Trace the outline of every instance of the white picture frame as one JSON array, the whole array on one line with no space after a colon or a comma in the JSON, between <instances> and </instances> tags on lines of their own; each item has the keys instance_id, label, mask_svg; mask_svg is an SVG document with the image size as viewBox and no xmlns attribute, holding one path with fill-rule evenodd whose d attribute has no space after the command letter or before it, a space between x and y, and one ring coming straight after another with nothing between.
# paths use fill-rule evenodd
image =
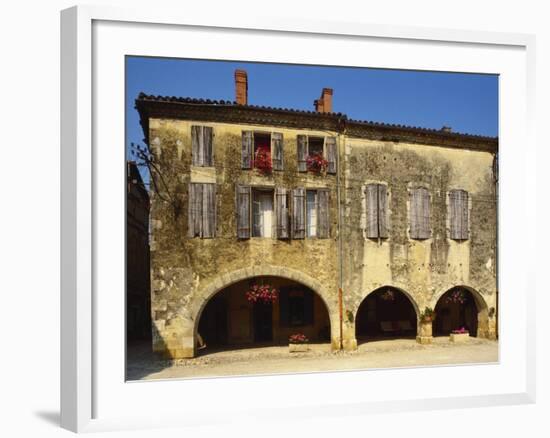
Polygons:
<instances>
[{"instance_id":1,"label":"white picture frame","mask_svg":"<svg viewBox=\"0 0 550 438\"><path fill-rule=\"evenodd\" d=\"M526 208L512 208L511 197L535 206L534 75L534 36L527 35L379 25L240 16L231 22L214 14L196 16L180 11L80 6L61 11L61 77L62 81L61 184L61 426L76 432L134 428L160 427L227 422L246 417L269 420L281 415L289 417L314 417L400 411L530 403L535 401L535 310L528 303L534 301L533 253L535 232L520 237L509 231L520 221L536 230L535 215L529 216ZM120 359L124 354L119 319L123 319L124 273L122 251L124 220L120 194L108 195L106 189L119 181L122 192L124 151L123 126L124 75L120 76L121 55L192 57L327 64L494 73L500 75L500 179L499 289L502 308L499 365L462 365L460 373L480 375L477 391L464 387L415 389L399 392L399 384L408 381L446 381L457 366L447 367L361 371L299 375L239 377L182 381L124 382ZM355 59L346 50L334 51L339 55L329 59L326 48L372 46L370 62ZM300 41L312 50L301 57L289 50L283 59L276 47L290 47L290 41ZM198 35L193 50L173 44L179 32ZM269 53L259 54L259 43L251 43L249 36L278 42ZM290 387L305 387L310 392L289 402L281 395ZM174 388L195 396L193 405L174 402ZM369 393L342 393L338 388L362 385L368 383ZM251 389L270 392L270 400L250 400ZM224 36L225 43L250 41L246 44L222 47L207 42ZM203 397L215 388L221 392L219 404ZM114 299L108 311L101 295L108 288ZM131 402L144 399L148 415L140 415L140 408ZM229 410L224 394L240 394ZM384 391L383 381L392 378L396 389ZM108 115L103 90L113 97ZM389 59L378 46L399 54ZM320 374L323 378L323 390L318 392ZM425 57L420 65L416 60L419 53ZM148 406L147 399L160 401ZM518 260L518 251L527 256ZM108 127L112 140L105 136ZM103 122L108 117L112 126Z\"/></svg>"}]
</instances>

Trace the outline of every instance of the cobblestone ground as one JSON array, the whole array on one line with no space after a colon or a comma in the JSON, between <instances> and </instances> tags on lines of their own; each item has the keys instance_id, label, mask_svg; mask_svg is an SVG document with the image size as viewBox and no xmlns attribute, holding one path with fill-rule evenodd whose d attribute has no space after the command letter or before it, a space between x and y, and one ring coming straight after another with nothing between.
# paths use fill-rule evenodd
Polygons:
<instances>
[{"instance_id":1,"label":"cobblestone ground","mask_svg":"<svg viewBox=\"0 0 550 438\"><path fill-rule=\"evenodd\" d=\"M266 346L242 347L230 350L202 350L200 356L191 359L163 360L150 353L148 345L133 345L128 348L127 380L209 377L260 374L269 374L363 369L443 365L498 362L498 342L483 339L471 338L464 344L451 343L447 337L434 338L434 343L430 345L420 345L413 339L375 340L360 344L358 350L353 352L331 352L329 344L318 344L310 345L310 351L303 353L289 353L288 346Z\"/></svg>"}]
</instances>

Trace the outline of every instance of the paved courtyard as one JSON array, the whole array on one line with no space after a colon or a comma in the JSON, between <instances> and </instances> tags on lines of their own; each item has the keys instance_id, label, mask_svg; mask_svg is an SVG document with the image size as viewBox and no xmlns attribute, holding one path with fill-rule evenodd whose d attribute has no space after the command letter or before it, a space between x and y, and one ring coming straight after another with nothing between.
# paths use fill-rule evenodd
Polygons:
<instances>
[{"instance_id":1,"label":"paved courtyard","mask_svg":"<svg viewBox=\"0 0 550 438\"><path fill-rule=\"evenodd\" d=\"M199 356L191 359L165 360L153 356L145 345L135 345L128 348L127 380L210 377L259 374L269 374L364 369L481 363L498 362L498 342L484 339L470 338L468 342L463 344L450 343L448 337L434 338L434 343L430 345L418 345L414 339L376 340L360 344L356 352L331 352L329 344L313 344L307 353L289 353L288 346L265 346L243 347L238 349L213 351L203 350Z\"/></svg>"}]
</instances>

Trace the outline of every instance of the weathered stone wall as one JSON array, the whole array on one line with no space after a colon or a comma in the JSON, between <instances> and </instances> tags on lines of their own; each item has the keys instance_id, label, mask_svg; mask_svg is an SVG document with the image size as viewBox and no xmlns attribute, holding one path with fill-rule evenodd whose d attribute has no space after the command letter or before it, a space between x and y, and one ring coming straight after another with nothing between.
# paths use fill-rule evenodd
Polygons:
<instances>
[{"instance_id":1,"label":"weathered stone wall","mask_svg":"<svg viewBox=\"0 0 550 438\"><path fill-rule=\"evenodd\" d=\"M355 315L363 298L381 286L393 286L403 290L413 303L417 313L427 306L434 308L440 296L454 286L464 285L473 293L480 312L479 335L493 337L495 333L495 320L487 317L487 308L496 307L496 213L495 185L493 179L493 157L492 153L438 147L347 138L344 161L345 171L345 188L343 239L346 249L343 253L343 286L346 309ZM389 238L379 240L367 239L360 224L365 222L362 186L374 182L388 184ZM409 188L424 185L430 192L430 217L431 237L426 240L412 240L409 234ZM469 192L470 238L464 241L451 240L449 235L448 190L463 189ZM354 323L346 321L344 339L353 340L355 335Z\"/></svg>"},{"instance_id":2,"label":"weathered stone wall","mask_svg":"<svg viewBox=\"0 0 550 438\"><path fill-rule=\"evenodd\" d=\"M330 133L315 131L302 131L277 128L272 132L281 132L284 137L284 171L272 171L272 176L263 176L255 170L241 170L241 130L272 131L267 126L218 124L189 121L149 119L150 145L160 172L156 179L161 194L152 194L152 241L151 250L152 292L152 313L154 324L154 349L176 357L191 356L194 351L194 335L202 308L210 296L224 287L240 279L257 275L276 275L301 282L319 294L327 305L331 319L333 344L338 346L337 299L338 282L337 247L337 212L336 175L319 176L297 172L296 149L296 134L326 136ZM330 239L281 240L262 238L236 239L235 189L237 184L244 184L291 188L300 187L326 187L330 189ZM190 182L216 182L217 231L214 239L187 238L187 187ZM191 165L191 125L213 126L214 168L196 168Z\"/></svg>"},{"instance_id":3,"label":"weathered stone wall","mask_svg":"<svg viewBox=\"0 0 550 438\"><path fill-rule=\"evenodd\" d=\"M155 178L160 194L152 193L152 231L151 252L153 339L154 348L176 358L194 355L198 319L207 301L223 288L237 281L256 276L278 276L297 281L313 289L324 301L329 312L332 344L337 348L340 342L338 295L341 261L344 304L343 345L349 349L356 348L355 319L360 304L369 293L382 286L391 286L401 289L409 297L418 313L428 306L434 308L440 296L452 287L462 285L473 293L480 312L478 336L495 336L496 280L496 206L492 154L473 150L351 138L332 132L278 128L261 125L243 125L181 120L149 119L149 143L159 171ZM330 189L330 239L279 240L268 238L236 239L235 189L238 184L273 187L296 188L326 187ZM284 139L284 170L265 177L254 170L241 170L242 130L283 133ZM190 182L216 183L217 230L215 239L187 238L187 189ZM317 175L297 172L296 139L297 134L337 137L340 175ZM365 221L362 187L369 182L387 183L389 211L389 238L378 241L365 238L361 225ZM409 234L409 188L421 184L429 189L431 204L431 237L426 240L412 240ZM448 190L465 189L470 195L470 233L467 241L456 241L449 238L448 207ZM200 168L191 165L191 125L213 126L214 167ZM342 251L339 259L337 187L339 178L341 183ZM419 334L431 331L419 325Z\"/></svg>"}]
</instances>

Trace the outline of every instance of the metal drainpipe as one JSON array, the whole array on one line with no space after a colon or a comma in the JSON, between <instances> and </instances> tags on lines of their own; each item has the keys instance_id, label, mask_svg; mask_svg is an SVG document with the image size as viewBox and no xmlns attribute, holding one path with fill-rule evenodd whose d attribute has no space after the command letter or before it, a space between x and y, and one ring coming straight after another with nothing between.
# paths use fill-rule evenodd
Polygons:
<instances>
[{"instance_id":1,"label":"metal drainpipe","mask_svg":"<svg viewBox=\"0 0 550 438\"><path fill-rule=\"evenodd\" d=\"M345 134L345 120L339 119L338 124L340 125L343 121L343 128L338 136L337 171L337 194L338 216L338 248L339 270L339 286L338 290L339 298L339 347L341 351L343 348L343 245L342 232L343 210L341 203L341 175L342 169L340 165L340 153L345 146L343 144L343 137Z\"/></svg>"}]
</instances>

